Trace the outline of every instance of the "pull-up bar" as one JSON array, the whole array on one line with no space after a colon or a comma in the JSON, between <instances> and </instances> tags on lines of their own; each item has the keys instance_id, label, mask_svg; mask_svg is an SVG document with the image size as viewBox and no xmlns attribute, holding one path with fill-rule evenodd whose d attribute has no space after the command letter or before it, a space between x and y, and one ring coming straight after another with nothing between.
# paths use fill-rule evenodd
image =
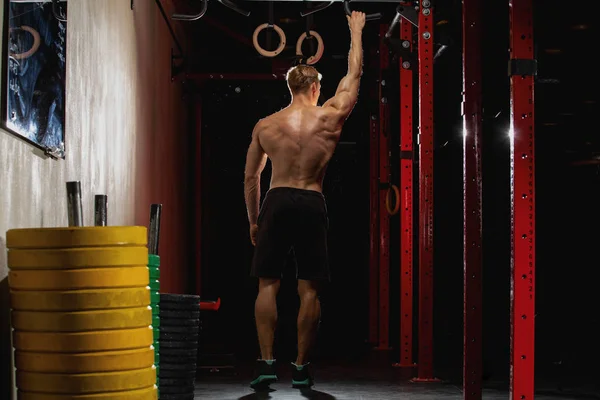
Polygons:
<instances>
[{"instance_id":1,"label":"pull-up bar","mask_svg":"<svg viewBox=\"0 0 600 400\"><path fill-rule=\"evenodd\" d=\"M370 4L379 3L399 3L402 1L398 0L350 0L354 3L372 3ZM261 1L286 2L322 2L325 0L243 0L246 1L252 1L257 2ZM339 2L343 2L348 0L330 0L328 1Z\"/></svg>"},{"instance_id":2,"label":"pull-up bar","mask_svg":"<svg viewBox=\"0 0 600 400\"><path fill-rule=\"evenodd\" d=\"M379 0L375 1L363 0L331 0L323 2L322 0L244 0L247 1L264 1L272 3L275 2L295 2L304 1L317 2L322 3L313 9L306 10L301 12L301 16L305 17L309 15L314 14L329 7L335 2L343 2L344 10L347 15L351 15L352 10L350 6L350 2L373 3L400 3L403 1L397 0ZM183 21L195 21L201 19L207 11L208 0L200 0L201 6L200 12L196 14L173 14L171 19ZM245 10L239 6L234 2L230 0L217 0L223 5L238 13L247 17L251 15L250 11ZM382 13L375 13L366 15L366 21L380 20L383 16ZM425 0L428 4L430 0ZM410 21L415 25L414 21Z\"/></svg>"}]
</instances>

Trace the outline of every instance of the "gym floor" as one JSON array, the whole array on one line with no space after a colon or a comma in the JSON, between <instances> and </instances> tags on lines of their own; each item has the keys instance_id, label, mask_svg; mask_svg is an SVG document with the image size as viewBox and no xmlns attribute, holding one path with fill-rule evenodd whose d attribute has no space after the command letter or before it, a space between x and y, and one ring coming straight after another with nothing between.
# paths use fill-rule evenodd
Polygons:
<instances>
[{"instance_id":1,"label":"gym floor","mask_svg":"<svg viewBox=\"0 0 600 400\"><path fill-rule=\"evenodd\" d=\"M313 370L315 377L315 385L312 390L302 391L291 388L291 372L286 365L278 365L279 382L271 386L271 392L255 392L248 387L252 377L253 365L239 365L235 374L214 374L200 376L196 382L195 398L206 400L313 400L380 400L393 399L430 400L463 399L460 383L411 383L399 376L397 370L358 367L347 364L343 366L320 365ZM581 393L569 395L564 392L539 390L535 400L566 399L600 399L600 394L594 394L587 390L587 395ZM507 384L497 386L505 389L484 389L484 400L509 399ZM488 383L486 387L495 386Z\"/></svg>"}]
</instances>

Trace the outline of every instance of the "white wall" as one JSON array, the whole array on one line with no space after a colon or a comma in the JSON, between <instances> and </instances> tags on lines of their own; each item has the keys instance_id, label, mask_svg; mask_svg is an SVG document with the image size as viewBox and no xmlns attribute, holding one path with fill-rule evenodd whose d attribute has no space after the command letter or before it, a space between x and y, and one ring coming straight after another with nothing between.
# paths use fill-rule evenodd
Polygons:
<instances>
[{"instance_id":1,"label":"white wall","mask_svg":"<svg viewBox=\"0 0 600 400\"><path fill-rule=\"evenodd\" d=\"M47 159L35 148L4 131L0 132L0 399L8 399L6 378L11 375L8 318L8 291L5 252L5 233L10 228L67 226L65 181L81 180L84 204L84 225L93 225L93 194L107 194L109 201L109 225L129 225L137 222L146 224L140 216L147 216L150 202L162 202L161 191L154 191L154 199L141 189L148 185L148 172L140 171L156 160L151 154L137 157L138 151L146 153L155 146L156 134L171 135L174 139L161 140L163 144L175 140L177 131L182 130L186 119L182 109L180 84L171 82L170 69L171 40L165 23L160 16L154 0L136 0L134 12L130 8L130 0L68 0L66 111L66 160ZM172 163L161 167L175 177L184 168L183 164ZM0 16L4 9L4 0L0 0ZM169 12L171 2L162 0ZM172 146L171 152L177 152L176 146Z\"/></svg>"}]
</instances>

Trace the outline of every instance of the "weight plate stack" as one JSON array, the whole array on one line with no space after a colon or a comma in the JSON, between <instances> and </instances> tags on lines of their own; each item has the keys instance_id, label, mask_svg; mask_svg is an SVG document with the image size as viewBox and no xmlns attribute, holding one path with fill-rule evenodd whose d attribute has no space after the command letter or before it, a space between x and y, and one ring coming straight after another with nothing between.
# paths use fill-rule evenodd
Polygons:
<instances>
[{"instance_id":1,"label":"weight plate stack","mask_svg":"<svg viewBox=\"0 0 600 400\"><path fill-rule=\"evenodd\" d=\"M152 346L154 339L152 310L150 306L151 292L148 268L147 232L145 227L72 227L66 228L21 229L7 231L7 239L12 331L18 395L19 400L63 400L79 398L89 400L157 400L155 353Z\"/></svg>"},{"instance_id":2,"label":"weight plate stack","mask_svg":"<svg viewBox=\"0 0 600 400\"><path fill-rule=\"evenodd\" d=\"M154 294L151 298L152 317L153 335L153 343L155 354L155 364L159 369L160 363L160 345L159 341L160 329L160 297L158 294L160 291L160 258L158 255L150 254L148 256L148 263L150 286L150 291ZM157 385L160 387L157 375Z\"/></svg>"},{"instance_id":3,"label":"weight plate stack","mask_svg":"<svg viewBox=\"0 0 600 400\"><path fill-rule=\"evenodd\" d=\"M162 293L160 297L160 315L161 327L159 335L161 347L160 357L161 361L161 368L158 374L161 400L178 400L193 399L194 393L194 385L196 373L199 332L199 323L200 311L199 304L200 300L199 296Z\"/></svg>"}]
</instances>

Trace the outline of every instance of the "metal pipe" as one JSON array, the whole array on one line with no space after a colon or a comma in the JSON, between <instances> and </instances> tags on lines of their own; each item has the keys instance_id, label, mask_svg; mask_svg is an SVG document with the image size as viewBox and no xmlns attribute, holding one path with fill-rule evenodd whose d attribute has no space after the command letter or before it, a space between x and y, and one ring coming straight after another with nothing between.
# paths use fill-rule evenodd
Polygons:
<instances>
[{"instance_id":1,"label":"metal pipe","mask_svg":"<svg viewBox=\"0 0 600 400\"><path fill-rule=\"evenodd\" d=\"M201 19L205 14L207 10L208 5L208 1L206 0L202 0L202 7L199 13L194 15L178 14L173 14L172 17L173 20L188 21L195 21Z\"/></svg>"},{"instance_id":2,"label":"metal pipe","mask_svg":"<svg viewBox=\"0 0 600 400\"><path fill-rule=\"evenodd\" d=\"M333 1L328 1L330 2L325 2L311 9L309 9L305 10L300 13L301 17L306 17L310 15L314 14L329 7L330 6L335 2Z\"/></svg>"},{"instance_id":3,"label":"metal pipe","mask_svg":"<svg viewBox=\"0 0 600 400\"><path fill-rule=\"evenodd\" d=\"M393 3L397 4L401 2L402 1L396 0L352 0L353 3L368 3L372 4L381 3ZM323 0L246 0L244 1L251 2L262 2L266 1L285 2L323 2ZM344 2L348 0L332 0L330 1L337 2Z\"/></svg>"},{"instance_id":4,"label":"metal pipe","mask_svg":"<svg viewBox=\"0 0 600 400\"><path fill-rule=\"evenodd\" d=\"M366 21L370 21L377 20L382 18L382 14L380 13L373 13L375 14L370 14L366 15ZM344 3L344 9L345 13L349 16L353 13L350 7L350 0L345 0Z\"/></svg>"},{"instance_id":5,"label":"metal pipe","mask_svg":"<svg viewBox=\"0 0 600 400\"><path fill-rule=\"evenodd\" d=\"M148 236L148 250L150 254L158 255L160 232L160 224L162 209L162 204L152 204L150 211L150 220Z\"/></svg>"},{"instance_id":6,"label":"metal pipe","mask_svg":"<svg viewBox=\"0 0 600 400\"><path fill-rule=\"evenodd\" d=\"M399 6L396 11L396 14L389 27L386 33L385 34L385 38L390 38L392 35L395 28L399 23L402 17L401 10L401 6Z\"/></svg>"},{"instance_id":7,"label":"metal pipe","mask_svg":"<svg viewBox=\"0 0 600 400\"><path fill-rule=\"evenodd\" d=\"M80 181L70 181L66 183L67 197L68 219L68 227L79 227L83 226L83 214L82 207L81 190L81 186Z\"/></svg>"},{"instance_id":8,"label":"metal pipe","mask_svg":"<svg viewBox=\"0 0 600 400\"><path fill-rule=\"evenodd\" d=\"M107 195L98 194L100 195L95 195L95 199L94 226L107 226L107 217L108 203L108 199Z\"/></svg>"},{"instance_id":9,"label":"metal pipe","mask_svg":"<svg viewBox=\"0 0 600 400\"><path fill-rule=\"evenodd\" d=\"M227 0L218 0L220 3L234 11L244 16L249 17L251 13L250 11L247 11L241 8L231 1Z\"/></svg>"}]
</instances>

